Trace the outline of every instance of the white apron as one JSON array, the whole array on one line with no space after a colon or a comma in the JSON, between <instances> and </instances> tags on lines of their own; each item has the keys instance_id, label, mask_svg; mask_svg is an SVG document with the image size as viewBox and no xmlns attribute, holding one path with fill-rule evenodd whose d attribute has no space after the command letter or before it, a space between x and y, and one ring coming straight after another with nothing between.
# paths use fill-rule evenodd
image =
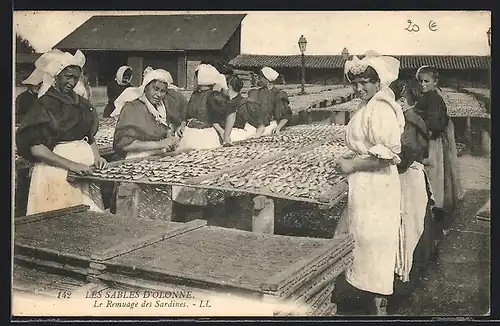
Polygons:
<instances>
[{"instance_id":1,"label":"white apron","mask_svg":"<svg viewBox=\"0 0 500 326\"><path fill-rule=\"evenodd\" d=\"M214 128L210 128L200 129L185 127L183 135L179 143L178 149L180 150L189 148L194 149L212 149L217 148L222 146L220 142L218 133Z\"/></svg>"},{"instance_id":2,"label":"white apron","mask_svg":"<svg viewBox=\"0 0 500 326\"><path fill-rule=\"evenodd\" d=\"M243 141L249 139L256 134L256 128L247 123L246 124L244 129L236 128L232 129L230 137L232 142Z\"/></svg>"},{"instance_id":3,"label":"white apron","mask_svg":"<svg viewBox=\"0 0 500 326\"><path fill-rule=\"evenodd\" d=\"M27 215L32 214L55 210L82 204L89 205L91 211L103 212L103 207L102 198L99 187L94 183L81 180L70 184L66 179L68 172L67 170L42 163L38 163L33 168L31 180L27 208ZM94 165L94 155L91 146L84 140L79 140L56 145L53 151L55 154L76 162L88 165Z\"/></svg>"},{"instance_id":4,"label":"white apron","mask_svg":"<svg viewBox=\"0 0 500 326\"><path fill-rule=\"evenodd\" d=\"M346 271L346 279L348 283L361 290L384 295L389 295L393 293L394 272L396 256L398 249L398 233L400 222L400 206L401 192L399 175L395 164L374 172L356 172L349 174L347 178L349 186L347 206L334 234L349 233L354 237L353 263ZM368 103L357 110L349 122L346 131L346 143L349 148L359 154L358 158L368 157L369 153L387 159L398 159L396 153L400 151L400 139L404 126L404 120L401 109L393 100L388 103L378 92Z\"/></svg>"},{"instance_id":5,"label":"white apron","mask_svg":"<svg viewBox=\"0 0 500 326\"><path fill-rule=\"evenodd\" d=\"M264 131L262 135L265 136L269 135L275 130L277 126L277 122L275 121L271 121L269 125L265 127Z\"/></svg>"},{"instance_id":6,"label":"white apron","mask_svg":"<svg viewBox=\"0 0 500 326\"><path fill-rule=\"evenodd\" d=\"M415 249L424 230L424 221L427 209L428 200L429 200L427 189L426 174L423 165L418 162L414 162L405 173L399 175L401 184L401 222L399 230L399 244L398 253L396 257L396 264L395 271L401 278L402 282L408 282L413 260L413 254Z\"/></svg>"},{"instance_id":7,"label":"white apron","mask_svg":"<svg viewBox=\"0 0 500 326\"><path fill-rule=\"evenodd\" d=\"M179 143L179 150L191 148L192 149L213 149L221 147L222 145L220 142L218 132L213 128L200 129L185 127L183 135ZM178 197L181 190L185 190L187 192L191 192L195 191L202 197L207 197L205 196L201 195L207 191L203 189L197 189L195 190L191 188L176 186L172 186L172 200L175 201Z\"/></svg>"}]
</instances>

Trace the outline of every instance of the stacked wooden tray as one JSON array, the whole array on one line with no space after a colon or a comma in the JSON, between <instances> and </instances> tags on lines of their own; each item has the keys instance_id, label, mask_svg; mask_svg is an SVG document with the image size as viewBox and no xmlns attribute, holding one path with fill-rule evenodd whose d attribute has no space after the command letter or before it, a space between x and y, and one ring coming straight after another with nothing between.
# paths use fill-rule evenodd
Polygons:
<instances>
[{"instance_id":1,"label":"stacked wooden tray","mask_svg":"<svg viewBox=\"0 0 500 326\"><path fill-rule=\"evenodd\" d=\"M323 91L316 93L308 94L304 95L300 95L289 98L290 102L290 107L294 113L313 107L328 106L326 103L335 103L338 101L342 101L341 98L344 97L349 97L352 92L352 88L348 87L343 88L338 88L333 90Z\"/></svg>"},{"instance_id":2,"label":"stacked wooden tray","mask_svg":"<svg viewBox=\"0 0 500 326\"><path fill-rule=\"evenodd\" d=\"M141 283L152 289L160 289L163 283L175 283L193 288L204 289L222 295L232 294L241 297L270 296L284 302L293 304L303 315L318 315L334 312L335 306L330 303L334 279L352 263L352 238L347 236L334 239L321 239L258 234L239 230L216 227L204 227L157 243L107 261L105 270L101 273L100 278L116 284L129 284L134 287ZM277 309L276 314L290 314L290 311Z\"/></svg>"},{"instance_id":3,"label":"stacked wooden tray","mask_svg":"<svg viewBox=\"0 0 500 326\"><path fill-rule=\"evenodd\" d=\"M206 226L206 221L196 220L186 223L178 223L121 218L117 216L88 212L88 207L77 206L68 209L23 217L16 220L14 253L16 262L29 262L32 266L49 267L64 272L72 271L87 277L87 280L104 282L108 287L126 289L139 288L160 291L174 288L189 289L196 293L210 294L216 297L227 295L260 300L272 299L282 304L276 307L276 314L294 314L311 315L334 314L336 305L330 303L334 279L352 263L353 240L349 235L331 239L323 239L252 233L238 230ZM294 305L293 311L283 308L285 303Z\"/></svg>"},{"instance_id":4,"label":"stacked wooden tray","mask_svg":"<svg viewBox=\"0 0 500 326\"><path fill-rule=\"evenodd\" d=\"M205 225L206 222L197 220L187 223L181 223L147 220L125 218L109 214L102 214L88 211L88 206L82 205L65 209L21 217L15 219L15 247L14 252L16 260L80 274L88 275L93 273L91 263L96 260L112 257L123 254L138 247Z\"/></svg>"},{"instance_id":5,"label":"stacked wooden tray","mask_svg":"<svg viewBox=\"0 0 500 326\"><path fill-rule=\"evenodd\" d=\"M294 200L318 203L334 203L344 195L346 190L345 177L336 173L337 162L340 157L351 152L337 140L333 140L310 150L295 154L284 156L272 161L228 174L226 173L219 176L201 181L199 185L212 186L216 188L236 189Z\"/></svg>"}]
</instances>

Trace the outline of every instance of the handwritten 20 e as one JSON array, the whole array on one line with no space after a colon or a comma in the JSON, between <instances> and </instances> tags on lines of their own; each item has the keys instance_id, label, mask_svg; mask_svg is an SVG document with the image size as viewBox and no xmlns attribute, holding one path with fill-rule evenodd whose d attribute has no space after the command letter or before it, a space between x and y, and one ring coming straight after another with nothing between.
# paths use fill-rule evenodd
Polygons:
<instances>
[{"instance_id":1,"label":"handwritten 20 e","mask_svg":"<svg viewBox=\"0 0 500 326\"><path fill-rule=\"evenodd\" d=\"M154 298L177 299L190 299L194 298L191 291L168 291L164 292L154 291L103 291L99 292L86 292L86 298L94 298L98 299L102 298L111 299L126 299L149 298Z\"/></svg>"}]
</instances>

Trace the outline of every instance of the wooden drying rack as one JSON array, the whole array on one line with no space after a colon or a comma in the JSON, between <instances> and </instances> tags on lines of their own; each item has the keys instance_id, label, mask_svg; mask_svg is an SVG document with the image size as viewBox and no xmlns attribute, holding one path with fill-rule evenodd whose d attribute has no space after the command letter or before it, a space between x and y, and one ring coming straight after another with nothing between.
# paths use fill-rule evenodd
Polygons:
<instances>
[{"instance_id":1,"label":"wooden drying rack","mask_svg":"<svg viewBox=\"0 0 500 326\"><path fill-rule=\"evenodd\" d=\"M294 156L309 151L330 141L336 138L331 137L313 143L313 144L291 151L282 151L239 165L222 169L218 171L201 176L187 179L182 182L153 182L146 178L137 179L137 180L122 178L109 178L93 176L79 176L69 171L67 181L82 180L93 180L103 182L118 182L153 185L160 186L174 186L215 190L228 192L245 193L274 198L278 198L287 200L304 202L332 207L340 201L345 196L347 189L347 185L345 181L340 182L328 191L322 194L316 199L304 197L285 195L273 192L267 189L245 189L233 187L205 185L200 182L217 177L222 175L241 171L270 162L287 155ZM113 167L128 163L138 162L144 160L143 157L110 162L107 167ZM192 151L191 148L182 150L155 155L150 156L149 158L157 158L173 156ZM234 142L235 145L243 143L246 141Z\"/></svg>"}]
</instances>

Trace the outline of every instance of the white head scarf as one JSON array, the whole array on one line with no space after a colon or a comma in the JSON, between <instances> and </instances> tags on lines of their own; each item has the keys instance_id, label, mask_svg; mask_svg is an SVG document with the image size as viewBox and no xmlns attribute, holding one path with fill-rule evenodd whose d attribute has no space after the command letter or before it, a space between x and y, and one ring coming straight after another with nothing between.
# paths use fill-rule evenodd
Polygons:
<instances>
[{"instance_id":1,"label":"white head scarf","mask_svg":"<svg viewBox=\"0 0 500 326\"><path fill-rule=\"evenodd\" d=\"M403 112L400 105L395 102L395 94L389 87L391 83L398 79L400 63L397 59L387 56L383 56L371 50L366 52L365 57L361 60L355 55L352 60L346 62L344 72L349 82L348 72L355 74L362 73L369 66L373 68L378 74L380 81L380 91L376 93L372 99L381 100L389 103L395 114L400 128L400 132L403 134L405 122Z\"/></svg>"},{"instance_id":2,"label":"white head scarf","mask_svg":"<svg viewBox=\"0 0 500 326\"><path fill-rule=\"evenodd\" d=\"M211 86L220 83L227 88L227 84L225 82L225 77L223 82L221 75L217 69L211 65L207 64L202 64L197 67L195 71L197 71L198 75L197 80L198 78L198 85L203 86ZM223 74L222 77L224 77Z\"/></svg>"},{"instance_id":3,"label":"white head scarf","mask_svg":"<svg viewBox=\"0 0 500 326\"><path fill-rule=\"evenodd\" d=\"M261 70L262 73L266 79L267 79L271 82L273 82L279 77L279 73L273 69L269 67L263 67Z\"/></svg>"},{"instance_id":4,"label":"white head scarf","mask_svg":"<svg viewBox=\"0 0 500 326\"><path fill-rule=\"evenodd\" d=\"M69 66L77 66L81 68L85 65L86 59L83 53L79 50L76 51L75 55L55 49L53 49L43 54L35 63L36 70L33 73L38 69L37 76L33 76L33 80L37 80L41 75L42 85L38 93L38 98L45 94L48 89L53 85L58 74L65 68ZM31 75L28 79L32 77Z\"/></svg>"},{"instance_id":5,"label":"white head scarf","mask_svg":"<svg viewBox=\"0 0 500 326\"><path fill-rule=\"evenodd\" d=\"M162 69L159 70L163 70L166 74L167 82L167 88L170 89L177 91L178 91L179 88L175 85L174 84L173 79L170 73L169 72ZM143 78L145 78L145 76L154 70L152 67L149 66L144 70L143 74Z\"/></svg>"},{"instance_id":6,"label":"white head scarf","mask_svg":"<svg viewBox=\"0 0 500 326\"><path fill-rule=\"evenodd\" d=\"M352 60L346 62L344 72L348 80L348 73L349 71L354 74L358 74L363 72L368 66L372 67L377 73L379 77L380 81L381 89L387 88L393 81L397 80L399 73L400 64L399 60L392 57L387 56L383 56L373 51L367 51L364 58L360 60L357 56L354 56Z\"/></svg>"},{"instance_id":7,"label":"white head scarf","mask_svg":"<svg viewBox=\"0 0 500 326\"><path fill-rule=\"evenodd\" d=\"M130 69L131 71L132 69L132 68L128 66L121 66L117 71L116 73L115 80L117 83L117 84L122 86L126 85L123 81L123 77L125 72Z\"/></svg>"},{"instance_id":8,"label":"white head scarf","mask_svg":"<svg viewBox=\"0 0 500 326\"><path fill-rule=\"evenodd\" d=\"M130 87L125 89L118 97L114 102L115 110L111 114L112 117L116 117L120 115L121 111L126 103L138 99L145 103L148 109L158 122L167 125L169 124L166 121L166 110L162 100L158 107L154 107L154 105L149 102L144 94L145 88L150 82L155 81L160 81L164 82L168 85L171 79L171 75L166 71L162 69L156 69L158 70L153 70L147 73L143 80L142 86L136 87Z\"/></svg>"},{"instance_id":9,"label":"white head scarf","mask_svg":"<svg viewBox=\"0 0 500 326\"><path fill-rule=\"evenodd\" d=\"M75 93L83 97L88 100L90 99L90 95L84 82L83 81L83 75L82 75L74 89L73 89Z\"/></svg>"},{"instance_id":10,"label":"white head scarf","mask_svg":"<svg viewBox=\"0 0 500 326\"><path fill-rule=\"evenodd\" d=\"M43 82L43 78L44 72L41 70L37 68L35 68L35 69L30 75L30 76L23 81L22 80L22 84L27 85L31 85L36 86L42 83Z\"/></svg>"}]
</instances>

